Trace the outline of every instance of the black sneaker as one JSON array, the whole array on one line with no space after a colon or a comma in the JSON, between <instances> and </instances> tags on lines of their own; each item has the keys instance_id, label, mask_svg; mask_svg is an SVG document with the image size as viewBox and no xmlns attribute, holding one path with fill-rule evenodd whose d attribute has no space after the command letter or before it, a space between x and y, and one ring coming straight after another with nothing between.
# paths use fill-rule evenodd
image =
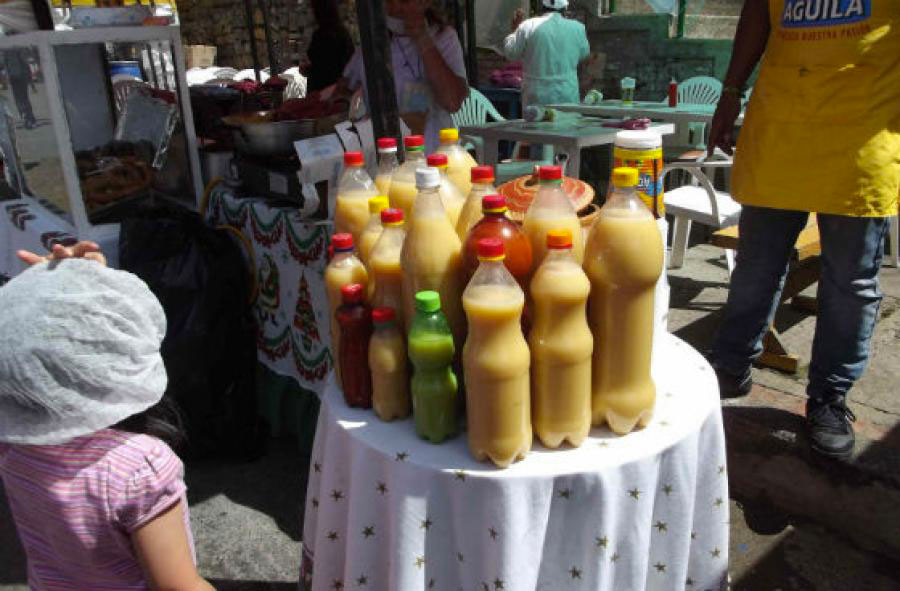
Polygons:
<instances>
[{"instance_id":1,"label":"black sneaker","mask_svg":"<svg viewBox=\"0 0 900 591\"><path fill-rule=\"evenodd\" d=\"M829 457L843 459L849 457L855 445L855 436L851 423L857 419L850 409L846 406L845 397L841 396L828 401L823 401L812 398L808 399L806 409L807 425L811 447L814 451Z\"/></svg>"},{"instance_id":2,"label":"black sneaker","mask_svg":"<svg viewBox=\"0 0 900 591\"><path fill-rule=\"evenodd\" d=\"M732 374L712 363L718 382L721 399L729 399L742 397L747 395L751 390L753 384L750 367L741 375L737 375Z\"/></svg>"}]
</instances>

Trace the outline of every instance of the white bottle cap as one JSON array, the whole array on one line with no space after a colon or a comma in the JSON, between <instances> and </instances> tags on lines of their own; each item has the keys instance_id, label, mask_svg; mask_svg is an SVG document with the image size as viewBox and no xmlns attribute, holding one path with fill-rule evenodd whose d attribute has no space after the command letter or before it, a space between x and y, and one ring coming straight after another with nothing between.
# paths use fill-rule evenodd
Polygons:
<instances>
[{"instance_id":1,"label":"white bottle cap","mask_svg":"<svg viewBox=\"0 0 900 591\"><path fill-rule=\"evenodd\" d=\"M440 172L435 168L430 167L428 168L418 168L415 173L416 179L416 188L421 189L436 188L440 186L441 182Z\"/></svg>"}]
</instances>

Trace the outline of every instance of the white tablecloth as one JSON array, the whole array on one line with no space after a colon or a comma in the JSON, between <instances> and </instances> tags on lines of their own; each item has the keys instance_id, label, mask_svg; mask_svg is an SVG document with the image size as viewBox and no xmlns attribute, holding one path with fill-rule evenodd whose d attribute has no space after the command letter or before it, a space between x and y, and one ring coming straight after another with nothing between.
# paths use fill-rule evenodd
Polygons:
<instances>
[{"instance_id":1,"label":"white tablecloth","mask_svg":"<svg viewBox=\"0 0 900 591\"><path fill-rule=\"evenodd\" d=\"M659 392L655 417L647 428L619 438L605 429L594 429L582 448L551 451L536 445L526 459L503 471L474 461L468 453L464 433L449 443L435 446L417 439L411 420L384 424L369 411L348 408L332 380L326 390L319 419L306 500L300 588L317 591L360 589L394 591L477 591L592 590L615 591L724 589L728 562L728 498L724 435L715 376L703 357L683 342L667 334L660 342L653 369Z\"/></svg>"},{"instance_id":2,"label":"white tablecloth","mask_svg":"<svg viewBox=\"0 0 900 591\"><path fill-rule=\"evenodd\" d=\"M324 281L331 223L304 221L295 208L278 208L261 199L238 199L227 186L219 185L212 191L206 217L214 223L234 226L252 243L259 291L254 307L258 323L258 360L277 374L293 378L303 387L321 395L332 366L327 298Z\"/></svg>"}]
</instances>

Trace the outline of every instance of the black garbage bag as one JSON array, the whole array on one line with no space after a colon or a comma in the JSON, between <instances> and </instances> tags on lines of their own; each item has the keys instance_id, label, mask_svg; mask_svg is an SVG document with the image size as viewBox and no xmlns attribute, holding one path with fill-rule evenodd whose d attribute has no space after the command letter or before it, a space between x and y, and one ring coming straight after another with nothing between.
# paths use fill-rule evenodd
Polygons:
<instances>
[{"instance_id":1,"label":"black garbage bag","mask_svg":"<svg viewBox=\"0 0 900 591\"><path fill-rule=\"evenodd\" d=\"M255 381L256 359L256 327L248 301L251 282L240 243L227 231L210 227L196 213L158 205L122 222L119 247L120 267L135 274L145 281L160 301L167 316L167 333L162 345L162 354L170 380L167 394L173 397L184 414L188 440L186 454L192 458L216 456L251 459L264 452L266 430L258 418Z\"/></svg>"}]
</instances>

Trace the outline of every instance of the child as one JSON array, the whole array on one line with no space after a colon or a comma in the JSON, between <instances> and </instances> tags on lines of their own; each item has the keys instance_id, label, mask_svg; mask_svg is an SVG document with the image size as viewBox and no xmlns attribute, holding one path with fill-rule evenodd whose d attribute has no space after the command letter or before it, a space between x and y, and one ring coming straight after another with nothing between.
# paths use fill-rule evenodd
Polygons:
<instances>
[{"instance_id":1,"label":"child","mask_svg":"<svg viewBox=\"0 0 900 591\"><path fill-rule=\"evenodd\" d=\"M168 445L181 438L177 414L162 397L168 381L159 351L166 324L161 306L145 284L132 274L105 268L101 257L73 258L71 250L46 262L19 255L33 266L0 289L0 471L11 510L28 559L28 581L31 589L210 590L210 586L196 571L181 462Z\"/></svg>"}]
</instances>

